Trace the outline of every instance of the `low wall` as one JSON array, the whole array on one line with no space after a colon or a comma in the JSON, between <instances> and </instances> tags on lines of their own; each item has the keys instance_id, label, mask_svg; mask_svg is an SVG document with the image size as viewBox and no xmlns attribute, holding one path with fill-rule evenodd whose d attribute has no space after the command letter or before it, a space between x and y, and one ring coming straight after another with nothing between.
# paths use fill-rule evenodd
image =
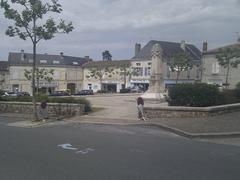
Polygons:
<instances>
[{"instance_id":1,"label":"low wall","mask_svg":"<svg viewBox=\"0 0 240 180\"><path fill-rule=\"evenodd\" d=\"M188 118L199 117L205 117L214 116L227 113L238 111L240 111L240 103L236 104L233 104L217 106L207 107L183 107L171 106L153 107L149 106L145 106L144 110L145 114L146 117L151 118L185 118L190 117Z\"/></svg>"},{"instance_id":2,"label":"low wall","mask_svg":"<svg viewBox=\"0 0 240 180\"><path fill-rule=\"evenodd\" d=\"M77 115L83 115L84 113L84 111L85 105L81 104L75 104L57 103L48 103L47 107L48 115L51 117L60 117L58 118L71 117ZM4 102L0 101L0 113L14 113L29 114L30 117L33 113L33 106L31 102ZM37 109L39 112L40 104L40 103L37 103Z\"/></svg>"}]
</instances>

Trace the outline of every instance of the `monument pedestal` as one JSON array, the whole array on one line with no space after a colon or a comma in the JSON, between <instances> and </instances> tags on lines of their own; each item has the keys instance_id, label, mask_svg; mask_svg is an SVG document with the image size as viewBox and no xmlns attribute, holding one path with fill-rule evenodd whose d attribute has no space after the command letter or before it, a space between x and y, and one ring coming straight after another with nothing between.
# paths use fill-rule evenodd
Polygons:
<instances>
[{"instance_id":1,"label":"monument pedestal","mask_svg":"<svg viewBox=\"0 0 240 180\"><path fill-rule=\"evenodd\" d=\"M166 98L164 93L157 93L147 92L145 93L141 96L144 100L146 102L155 104L162 103L166 102Z\"/></svg>"},{"instance_id":2,"label":"monument pedestal","mask_svg":"<svg viewBox=\"0 0 240 180\"><path fill-rule=\"evenodd\" d=\"M164 93L164 87L163 62L163 55L162 57L163 52L159 44L155 44L152 49L152 57L151 74L150 81L149 90L141 96L144 100L146 102L157 104L161 103L166 102L166 99Z\"/></svg>"}]
</instances>

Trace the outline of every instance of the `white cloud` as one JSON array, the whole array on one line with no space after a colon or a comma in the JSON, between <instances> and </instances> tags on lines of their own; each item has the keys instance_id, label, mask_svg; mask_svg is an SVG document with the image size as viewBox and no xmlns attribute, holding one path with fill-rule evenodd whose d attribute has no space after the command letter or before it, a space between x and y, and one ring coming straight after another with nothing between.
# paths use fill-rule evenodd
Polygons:
<instances>
[{"instance_id":1,"label":"white cloud","mask_svg":"<svg viewBox=\"0 0 240 180\"><path fill-rule=\"evenodd\" d=\"M184 39L200 47L202 41L208 40L210 44L217 46L235 41L236 36L233 32L240 31L240 0L147 0L91 0L87 1L83 0L59 0L64 9L63 14L54 17L66 19L73 22L75 28L74 32L67 35L59 35L54 39L45 43L41 43L39 47L39 52L45 52L49 51L55 54L63 50L66 54L79 56L90 55L97 59L101 59L101 52L108 48L114 54L116 59L132 58L133 54L133 47L135 42L142 42L146 43L150 38L154 39L170 41L179 41ZM0 9L0 37L5 43L0 45L0 59L6 59L7 55L9 51L17 50L25 48L31 52L31 43L18 40L16 38L10 39L4 35L4 31L11 22L3 18L2 12Z\"/></svg>"}]
</instances>

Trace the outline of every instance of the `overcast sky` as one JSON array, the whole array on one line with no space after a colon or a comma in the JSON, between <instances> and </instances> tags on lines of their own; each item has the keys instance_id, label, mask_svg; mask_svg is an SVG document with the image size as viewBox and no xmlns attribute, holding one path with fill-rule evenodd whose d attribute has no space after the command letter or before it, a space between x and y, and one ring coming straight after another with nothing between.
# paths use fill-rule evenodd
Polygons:
<instances>
[{"instance_id":1,"label":"overcast sky","mask_svg":"<svg viewBox=\"0 0 240 180\"><path fill-rule=\"evenodd\" d=\"M38 47L38 53L58 54L63 51L65 55L78 56L82 57L87 55L96 60L101 59L101 55L104 50L109 50L114 59L128 59L134 56L134 46L136 42L140 43L144 45L150 40L158 40L178 42L182 40L195 45L202 50L202 41L208 41L209 48L213 48L237 42L237 32L240 32L240 0L87 0L59 0L63 7L64 11L60 16L67 21L72 21L75 28L73 32L67 35L57 35L53 40L41 42ZM0 60L7 60L8 52L19 52L23 49L27 52L31 52L31 45L30 41L23 41L16 38L10 38L5 35L5 31L8 26L12 24L12 21L4 19L2 10L0 10Z\"/></svg>"}]
</instances>

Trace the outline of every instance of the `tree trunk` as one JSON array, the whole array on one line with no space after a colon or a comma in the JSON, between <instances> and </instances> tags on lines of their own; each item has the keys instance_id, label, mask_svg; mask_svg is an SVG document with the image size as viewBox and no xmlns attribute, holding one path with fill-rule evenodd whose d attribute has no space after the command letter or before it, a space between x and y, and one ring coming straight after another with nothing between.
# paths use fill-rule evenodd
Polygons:
<instances>
[{"instance_id":1,"label":"tree trunk","mask_svg":"<svg viewBox=\"0 0 240 180\"><path fill-rule=\"evenodd\" d=\"M126 88L126 84L127 78L126 71L124 74L124 90Z\"/></svg>"},{"instance_id":2,"label":"tree trunk","mask_svg":"<svg viewBox=\"0 0 240 180\"><path fill-rule=\"evenodd\" d=\"M226 81L225 80L226 89L228 89L229 85L228 84L228 80L230 68L230 63L229 63L227 68Z\"/></svg>"},{"instance_id":3,"label":"tree trunk","mask_svg":"<svg viewBox=\"0 0 240 180\"><path fill-rule=\"evenodd\" d=\"M38 121L37 107L36 102L36 91L35 87L36 87L35 83L35 79L36 65L36 47L37 43L36 36L34 33L33 44L33 60L32 75L32 94L33 110L33 121ZM34 23L33 27L34 26L33 28L35 29L36 25L36 20L35 17L33 23Z\"/></svg>"},{"instance_id":4,"label":"tree trunk","mask_svg":"<svg viewBox=\"0 0 240 180\"><path fill-rule=\"evenodd\" d=\"M179 76L180 76L180 72L178 70L177 73L176 84L178 84Z\"/></svg>"},{"instance_id":5,"label":"tree trunk","mask_svg":"<svg viewBox=\"0 0 240 180\"><path fill-rule=\"evenodd\" d=\"M103 89L102 86L102 79L100 77L100 87L101 93Z\"/></svg>"}]
</instances>

